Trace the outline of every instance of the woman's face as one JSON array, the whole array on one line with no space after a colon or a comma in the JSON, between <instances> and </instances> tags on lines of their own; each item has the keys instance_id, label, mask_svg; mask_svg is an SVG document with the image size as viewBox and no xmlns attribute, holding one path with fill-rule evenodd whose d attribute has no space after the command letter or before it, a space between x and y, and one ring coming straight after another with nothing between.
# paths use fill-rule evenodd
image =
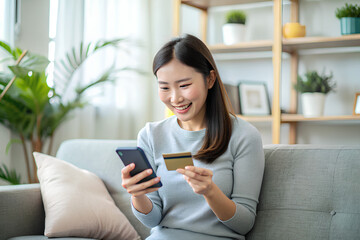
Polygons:
<instances>
[{"instance_id":1,"label":"woman's face","mask_svg":"<svg viewBox=\"0 0 360 240\"><path fill-rule=\"evenodd\" d=\"M162 66L157 72L160 100L177 116L180 126L187 130L194 131L202 129L206 127L204 119L206 108L206 100L208 93L208 91L213 85L214 72L212 70L210 75L207 78L207 84L206 85L202 74L198 72L193 68L186 65L174 58L168 63Z\"/></svg>"}]
</instances>

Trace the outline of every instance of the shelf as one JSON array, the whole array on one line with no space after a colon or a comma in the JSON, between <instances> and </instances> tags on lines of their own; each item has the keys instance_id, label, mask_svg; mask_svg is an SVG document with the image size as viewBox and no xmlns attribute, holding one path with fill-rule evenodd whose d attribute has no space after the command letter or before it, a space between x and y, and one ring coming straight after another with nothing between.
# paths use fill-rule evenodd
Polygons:
<instances>
[{"instance_id":1,"label":"shelf","mask_svg":"<svg viewBox=\"0 0 360 240\"><path fill-rule=\"evenodd\" d=\"M235 115L238 117L248 122L272 122L272 116L251 116Z\"/></svg>"},{"instance_id":2,"label":"shelf","mask_svg":"<svg viewBox=\"0 0 360 240\"><path fill-rule=\"evenodd\" d=\"M212 53L227 53L244 52L248 52L267 51L271 51L272 49L273 41L271 40L256 40L258 41L244 42L231 45L220 44L210 45L209 48Z\"/></svg>"},{"instance_id":3,"label":"shelf","mask_svg":"<svg viewBox=\"0 0 360 240\"><path fill-rule=\"evenodd\" d=\"M181 3L187 5L197 8L206 10L207 9L210 7L221 6L235 5L238 4L251 3L266 2L270 2L273 0L181 0Z\"/></svg>"},{"instance_id":4,"label":"shelf","mask_svg":"<svg viewBox=\"0 0 360 240\"><path fill-rule=\"evenodd\" d=\"M281 122L283 123L302 122L308 122L327 121L344 121L355 120L360 121L360 116L349 115L339 116L325 116L309 118L302 115L294 114L282 114L281 117Z\"/></svg>"},{"instance_id":5,"label":"shelf","mask_svg":"<svg viewBox=\"0 0 360 240\"><path fill-rule=\"evenodd\" d=\"M313 49L326 48L330 48L349 47L360 46L360 34L354 34L352 35L347 35L336 37L305 37L301 38L283 39L283 52L287 52L290 53L296 50L303 49Z\"/></svg>"},{"instance_id":6,"label":"shelf","mask_svg":"<svg viewBox=\"0 0 360 240\"><path fill-rule=\"evenodd\" d=\"M337 37L307 37L301 38L283 39L283 52L287 52L290 53L296 50L305 49L335 48L344 47L356 47L360 46L360 34L352 34L354 35L349 35ZM218 44L208 46L212 53L225 53L248 52L272 51L273 40L258 40L254 41L244 42L232 45Z\"/></svg>"}]
</instances>

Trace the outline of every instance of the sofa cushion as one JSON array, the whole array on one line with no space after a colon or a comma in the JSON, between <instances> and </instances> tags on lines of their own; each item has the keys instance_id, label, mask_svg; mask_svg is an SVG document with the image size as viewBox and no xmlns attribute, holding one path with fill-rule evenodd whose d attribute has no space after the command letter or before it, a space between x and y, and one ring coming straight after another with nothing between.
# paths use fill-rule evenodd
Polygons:
<instances>
[{"instance_id":1,"label":"sofa cushion","mask_svg":"<svg viewBox=\"0 0 360 240\"><path fill-rule=\"evenodd\" d=\"M39 153L33 153L38 167L38 173L45 212L45 235L48 237L80 237L102 239L139 239L138 235L125 216L116 206L114 202L101 179L94 174L86 170L80 169L71 164L50 156Z\"/></svg>"},{"instance_id":2,"label":"sofa cushion","mask_svg":"<svg viewBox=\"0 0 360 240\"><path fill-rule=\"evenodd\" d=\"M292 239L358 239L360 235L360 150L360 146L326 146L304 145L274 145L265 147L265 169L262 188L259 200L257 216L254 228L247 236L246 240L275 239L279 240Z\"/></svg>"}]
</instances>

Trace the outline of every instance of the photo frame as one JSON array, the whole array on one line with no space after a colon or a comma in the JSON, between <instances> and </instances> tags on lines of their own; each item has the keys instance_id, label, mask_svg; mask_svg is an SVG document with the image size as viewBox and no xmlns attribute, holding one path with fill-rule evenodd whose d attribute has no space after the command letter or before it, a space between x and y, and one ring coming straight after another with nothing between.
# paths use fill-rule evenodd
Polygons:
<instances>
[{"instance_id":1,"label":"photo frame","mask_svg":"<svg viewBox=\"0 0 360 240\"><path fill-rule=\"evenodd\" d=\"M353 110L353 115L360 115L360 92L359 92L355 94L355 98Z\"/></svg>"},{"instance_id":2,"label":"photo frame","mask_svg":"<svg viewBox=\"0 0 360 240\"><path fill-rule=\"evenodd\" d=\"M262 116L271 114L271 110L269 98L266 83L262 82L241 82L238 86L239 90L240 104L240 111L242 115L253 115Z\"/></svg>"}]
</instances>

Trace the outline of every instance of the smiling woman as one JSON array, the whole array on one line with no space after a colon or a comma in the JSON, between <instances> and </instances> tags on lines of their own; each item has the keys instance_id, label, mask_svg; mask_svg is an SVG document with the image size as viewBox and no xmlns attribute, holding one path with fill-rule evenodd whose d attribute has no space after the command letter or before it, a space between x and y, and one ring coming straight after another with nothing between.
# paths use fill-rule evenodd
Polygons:
<instances>
[{"instance_id":1,"label":"smiling woman","mask_svg":"<svg viewBox=\"0 0 360 240\"><path fill-rule=\"evenodd\" d=\"M256 129L248 123L238 118L229 111L229 101L214 61L206 45L197 38L191 35L186 35L172 40L163 46L154 57L153 66L153 73L157 77L159 98L176 115L162 121L147 124L138 134L138 146L142 148L163 186L159 188L147 188L155 183L153 180L138 182L150 175L146 170L134 176L129 175L135 166L125 166L122 171L122 185L132 196L133 213L144 225L153 228L148 240L176 239L241 239L253 227L264 167L264 159L261 138ZM177 156L185 151L193 156L193 166L186 166L175 171L167 169L163 156Z\"/></svg>"}]
</instances>

